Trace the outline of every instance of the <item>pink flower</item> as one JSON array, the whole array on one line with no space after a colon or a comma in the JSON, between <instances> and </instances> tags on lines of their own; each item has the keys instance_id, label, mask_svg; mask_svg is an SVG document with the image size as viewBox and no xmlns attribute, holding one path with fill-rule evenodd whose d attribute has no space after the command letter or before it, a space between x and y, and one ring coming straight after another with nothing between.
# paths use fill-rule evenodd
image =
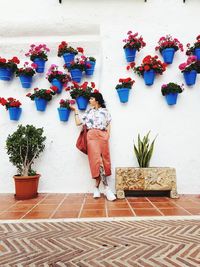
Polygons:
<instances>
[{"instance_id":1,"label":"pink flower","mask_svg":"<svg viewBox=\"0 0 200 267\"><path fill-rule=\"evenodd\" d=\"M37 64L33 63L32 62L31 66L34 70L35 69L37 68Z\"/></svg>"},{"instance_id":2,"label":"pink flower","mask_svg":"<svg viewBox=\"0 0 200 267\"><path fill-rule=\"evenodd\" d=\"M133 32L129 30L127 33L128 35L132 33Z\"/></svg>"},{"instance_id":3,"label":"pink flower","mask_svg":"<svg viewBox=\"0 0 200 267\"><path fill-rule=\"evenodd\" d=\"M74 103L75 105L75 100L70 100L69 103L73 105Z\"/></svg>"},{"instance_id":4,"label":"pink flower","mask_svg":"<svg viewBox=\"0 0 200 267\"><path fill-rule=\"evenodd\" d=\"M182 71L183 70L187 67L187 63L183 63L179 65L179 69Z\"/></svg>"}]
</instances>

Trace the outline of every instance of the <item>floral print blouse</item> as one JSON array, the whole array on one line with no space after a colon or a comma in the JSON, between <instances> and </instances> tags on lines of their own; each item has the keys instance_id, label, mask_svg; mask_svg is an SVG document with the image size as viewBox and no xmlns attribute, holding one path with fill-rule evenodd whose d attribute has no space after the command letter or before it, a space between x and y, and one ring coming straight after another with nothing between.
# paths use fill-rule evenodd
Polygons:
<instances>
[{"instance_id":1,"label":"floral print blouse","mask_svg":"<svg viewBox=\"0 0 200 267\"><path fill-rule=\"evenodd\" d=\"M107 109L105 108L101 108L101 107L97 109L93 108L88 109L82 116L82 123L86 125L88 129L93 129L93 128L102 130L106 130L106 129L109 124L111 120L111 116Z\"/></svg>"}]
</instances>

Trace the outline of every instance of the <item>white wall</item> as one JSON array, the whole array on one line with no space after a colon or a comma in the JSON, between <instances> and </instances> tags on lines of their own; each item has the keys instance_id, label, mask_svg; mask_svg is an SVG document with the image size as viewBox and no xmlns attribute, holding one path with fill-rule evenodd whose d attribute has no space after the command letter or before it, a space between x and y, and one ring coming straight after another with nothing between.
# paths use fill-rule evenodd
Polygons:
<instances>
[{"instance_id":1,"label":"white wall","mask_svg":"<svg viewBox=\"0 0 200 267\"><path fill-rule=\"evenodd\" d=\"M14 0L6 1L0 0L1 7L0 26L0 56L9 58L15 55L25 60L24 55L32 42L39 43L46 43L51 49L50 55L47 67L52 63L57 63L62 67L64 61L56 56L57 45L60 41L65 40L75 46L83 46L87 53L97 57L97 68L93 79L98 85L105 98L109 109L112 115L112 129L110 145L111 149L113 175L109 178L111 185L114 189L114 177L115 167L124 166L137 166L137 162L133 152L133 138L137 139L137 133L146 134L149 129L152 137L158 134L155 146L155 150L150 166L168 166L175 167L177 171L178 192L194 194L200 192L200 129L199 125L200 103L200 80L198 76L196 85L191 88L185 87L185 91L179 96L177 106L169 107L162 96L160 90L161 84L169 82L183 83L182 75L178 69L178 65L186 59L185 53L177 52L173 63L162 76L156 78L154 85L150 87L144 86L144 81L132 72L126 72L126 62L124 56L122 39L124 39L128 30L138 31L147 43L146 47L137 54L136 63L140 64L142 58L148 54L156 54L154 48L162 35L170 34L178 39L183 43L193 42L199 33L198 26L200 22L199 14L200 4L198 0L186 0L185 4L180 0L150 0L146 3L142 0L125 0L121 1L103 0L64 0L61 6L57 0ZM0 113L0 156L1 160L0 175L0 192L14 192L14 185L11 177L17 172L9 161L5 148L5 141L8 135L16 129L18 124L33 124L38 127L43 126L47 138L45 151L37 161L34 168L42 175L39 187L39 192L88 192L92 190L93 182L90 178L90 174L87 157L75 148L75 144L79 131L75 125L72 113L68 123L62 123L58 120L57 107L60 99L69 96L66 91L50 102L45 113L40 113L36 110L33 102L24 95L32 89L25 90L21 86L17 77L11 82L0 81L0 97L7 97L12 96L20 99L23 104L23 112L19 122L13 122L9 120L7 112L1 106ZM123 78L131 76L136 82L131 92L128 104L120 104L115 88L119 78ZM45 78L45 74L38 74L32 87L46 87L50 84Z\"/></svg>"}]
</instances>

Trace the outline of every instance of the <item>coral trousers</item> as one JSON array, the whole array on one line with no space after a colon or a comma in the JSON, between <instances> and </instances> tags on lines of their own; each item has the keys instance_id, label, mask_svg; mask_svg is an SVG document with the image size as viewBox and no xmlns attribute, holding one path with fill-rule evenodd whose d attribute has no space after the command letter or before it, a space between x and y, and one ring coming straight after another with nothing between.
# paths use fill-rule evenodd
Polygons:
<instances>
[{"instance_id":1,"label":"coral trousers","mask_svg":"<svg viewBox=\"0 0 200 267\"><path fill-rule=\"evenodd\" d=\"M110 158L109 143L109 139L108 132L97 129L89 129L87 133L87 146L89 163L92 176L94 179L98 177L99 177L100 171L100 165L103 165L105 173L106 177L107 176L111 175L111 163Z\"/></svg>"}]
</instances>

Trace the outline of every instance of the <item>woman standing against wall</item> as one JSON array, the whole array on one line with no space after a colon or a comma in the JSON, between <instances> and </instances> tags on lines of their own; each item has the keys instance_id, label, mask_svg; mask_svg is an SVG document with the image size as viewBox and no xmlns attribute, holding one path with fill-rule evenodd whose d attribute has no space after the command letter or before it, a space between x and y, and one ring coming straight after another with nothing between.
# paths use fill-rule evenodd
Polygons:
<instances>
[{"instance_id":1,"label":"woman standing against wall","mask_svg":"<svg viewBox=\"0 0 200 267\"><path fill-rule=\"evenodd\" d=\"M87 145L88 157L92 178L95 179L95 185L93 197L99 199L100 195L99 187L101 180L105 188L104 193L108 200L112 201L116 199L116 197L108 186L107 180L107 176L111 176L111 166L109 146L110 128L111 117L110 114L106 108L104 99L101 93L97 92L92 93L89 100L90 108L80 118L78 111L75 107L71 107L75 114L75 121L77 126L84 124L87 128Z\"/></svg>"}]
</instances>

